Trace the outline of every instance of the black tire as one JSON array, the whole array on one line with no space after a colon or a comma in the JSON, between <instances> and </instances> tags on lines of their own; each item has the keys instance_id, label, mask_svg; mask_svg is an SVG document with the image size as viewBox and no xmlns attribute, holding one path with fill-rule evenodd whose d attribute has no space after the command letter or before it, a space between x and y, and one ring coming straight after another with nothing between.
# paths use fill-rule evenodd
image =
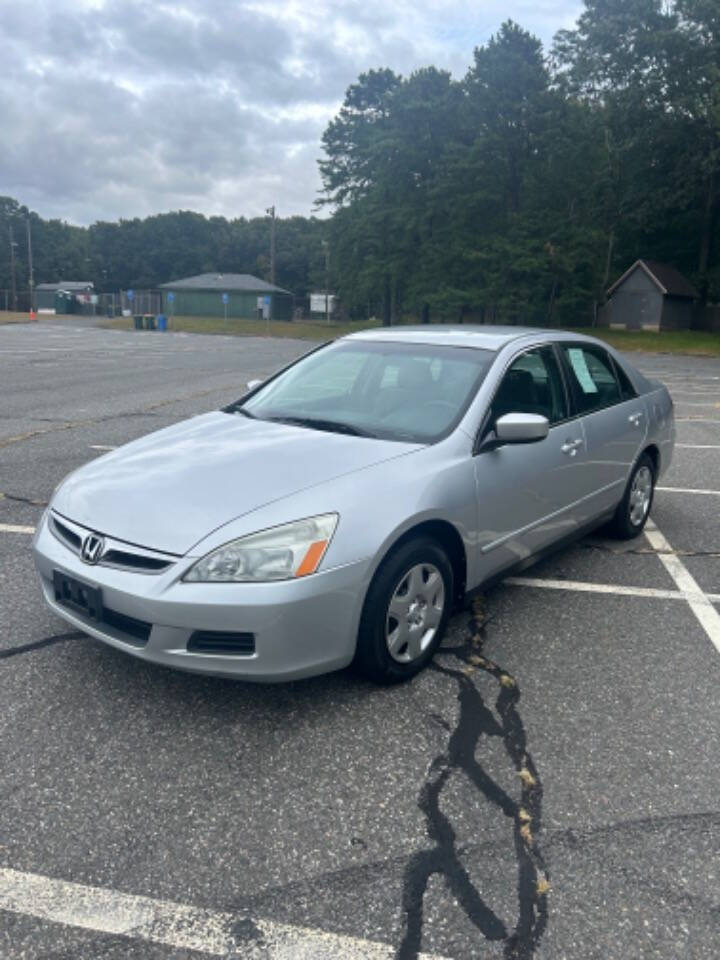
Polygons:
<instances>
[{"instance_id":1,"label":"black tire","mask_svg":"<svg viewBox=\"0 0 720 960\"><path fill-rule=\"evenodd\" d=\"M642 532L650 513L654 496L656 475L654 462L648 454L643 454L636 463L629 478L623 498L617 508L614 516L607 529L608 534L617 539L626 540L634 538ZM631 498L633 493L633 486L640 471L649 471L650 482L649 502L643 515L639 518L633 519Z\"/></svg>"},{"instance_id":2,"label":"black tire","mask_svg":"<svg viewBox=\"0 0 720 960\"><path fill-rule=\"evenodd\" d=\"M426 537L417 537L402 544L386 557L374 576L366 596L358 634L354 667L366 677L381 685L408 681L429 663L440 644L452 609L454 596L453 569L446 553L436 541ZM442 614L433 636L419 654L407 662L400 662L389 652L387 632L394 620L390 612L390 602L403 585L412 570L423 567L423 575L428 574L427 584L432 572L422 566L434 567L442 579L444 594ZM397 656L409 656L409 644L404 652L401 646ZM422 626L411 628L422 633Z\"/></svg>"}]
</instances>

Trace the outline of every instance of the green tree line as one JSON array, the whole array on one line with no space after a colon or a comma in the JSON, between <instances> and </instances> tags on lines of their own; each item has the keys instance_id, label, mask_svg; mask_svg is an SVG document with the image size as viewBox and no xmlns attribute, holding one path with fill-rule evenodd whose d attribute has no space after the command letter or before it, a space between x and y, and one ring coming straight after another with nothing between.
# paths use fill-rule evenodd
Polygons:
<instances>
[{"instance_id":1,"label":"green tree line","mask_svg":"<svg viewBox=\"0 0 720 960\"><path fill-rule=\"evenodd\" d=\"M589 322L609 283L640 256L670 262L694 280L704 299L720 297L718 194L720 187L720 7L716 0L588 0L574 30L560 31L548 56L537 39L511 20L474 53L473 63L462 80L431 66L402 79L390 69L370 70L348 89L344 104L323 135L323 200L334 212L329 231L338 291L350 313L378 312L387 324L406 313L427 320L482 320L560 324Z\"/></svg>"},{"instance_id":2,"label":"green tree line","mask_svg":"<svg viewBox=\"0 0 720 960\"><path fill-rule=\"evenodd\" d=\"M720 300L720 6L717 0L587 0L575 28L558 32L550 51L517 23L506 21L488 42L476 48L467 75L458 79L430 65L404 78L387 68L369 70L348 88L343 105L323 134L321 166L323 217L293 217L277 220L277 282L299 296L324 287L327 250L331 284L348 314L359 321L378 314L386 324L404 318L557 324L588 324L610 283L639 256L672 263L696 284L704 301ZM9 250L9 230L14 231L18 288L27 287L25 221L31 220L36 280L91 279L98 289L143 288L204 271L247 272L269 279L270 218L230 219L184 211L80 227L41 218L7 197L0 199L0 249ZM9 256L0 258L0 289L10 287Z\"/></svg>"},{"instance_id":3,"label":"green tree line","mask_svg":"<svg viewBox=\"0 0 720 960\"><path fill-rule=\"evenodd\" d=\"M27 238L27 221L31 226L34 277L36 283L64 280L90 280L99 291L115 291L128 288L151 289L162 283L204 272L249 273L270 281L270 221L268 217L228 219L218 216L208 217L187 210L113 222L99 221L87 227L74 226L58 220L45 220L10 197L0 197L0 249L6 253L0 260L0 290L11 290L10 237L15 241L16 285L18 290L27 291L29 276ZM306 296L312 287L324 284L325 256L321 241L326 235L327 224L320 218L295 216L276 220L276 282L300 297Z\"/></svg>"}]
</instances>

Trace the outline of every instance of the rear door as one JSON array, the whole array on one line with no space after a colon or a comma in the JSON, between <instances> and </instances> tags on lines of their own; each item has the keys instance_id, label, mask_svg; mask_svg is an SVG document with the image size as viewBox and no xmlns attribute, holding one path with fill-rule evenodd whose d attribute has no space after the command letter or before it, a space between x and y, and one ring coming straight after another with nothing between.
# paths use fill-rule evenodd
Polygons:
<instances>
[{"instance_id":1,"label":"rear door","mask_svg":"<svg viewBox=\"0 0 720 960\"><path fill-rule=\"evenodd\" d=\"M572 505L582 494L585 447L581 421L570 419L571 411L558 357L552 345L543 345L523 352L510 363L499 385L478 438L474 466L478 513L478 545L477 558L479 577L483 579L527 557L545 545L574 532L578 524ZM550 424L549 435L540 442L505 446L492 450L482 450L482 439L493 431L496 420L506 413L532 413L546 416Z\"/></svg>"},{"instance_id":2,"label":"rear door","mask_svg":"<svg viewBox=\"0 0 720 960\"><path fill-rule=\"evenodd\" d=\"M587 446L587 455L582 466L583 473L582 486L590 495L581 506L581 520L589 520L613 508L620 501L632 465L641 450L647 431L647 417L644 406L628 379L606 350L599 346L577 342L566 342L559 345L576 412L581 418Z\"/></svg>"}]
</instances>

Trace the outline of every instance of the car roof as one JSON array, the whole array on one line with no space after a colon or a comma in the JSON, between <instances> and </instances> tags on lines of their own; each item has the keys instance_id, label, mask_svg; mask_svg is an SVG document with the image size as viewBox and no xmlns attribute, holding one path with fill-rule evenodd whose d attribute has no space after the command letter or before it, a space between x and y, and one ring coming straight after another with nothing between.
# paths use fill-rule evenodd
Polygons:
<instances>
[{"instance_id":1,"label":"car roof","mask_svg":"<svg viewBox=\"0 0 720 960\"><path fill-rule=\"evenodd\" d=\"M557 337L559 331L517 326L465 325L418 325L416 326L401 326L367 329L350 334L341 339L431 344L470 347L494 351L499 350L509 342L531 336L546 335L550 337Z\"/></svg>"},{"instance_id":2,"label":"car roof","mask_svg":"<svg viewBox=\"0 0 720 960\"><path fill-rule=\"evenodd\" d=\"M586 334L560 329L514 326L470 325L430 325L374 328L360 331L341 338L337 342L344 340L430 344L466 347L498 352L510 343L518 343L522 350L524 340L527 346L558 341L574 341L599 346L611 354L630 378L639 393L644 393L653 388L653 383L646 378L621 354L609 344Z\"/></svg>"}]
</instances>

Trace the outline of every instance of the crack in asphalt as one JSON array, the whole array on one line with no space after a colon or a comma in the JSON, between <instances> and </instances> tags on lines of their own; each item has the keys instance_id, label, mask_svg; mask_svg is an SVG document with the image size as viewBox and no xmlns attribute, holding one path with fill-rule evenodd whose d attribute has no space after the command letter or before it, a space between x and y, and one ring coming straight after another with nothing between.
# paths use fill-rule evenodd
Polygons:
<instances>
[{"instance_id":1,"label":"crack in asphalt","mask_svg":"<svg viewBox=\"0 0 720 960\"><path fill-rule=\"evenodd\" d=\"M0 500L4 499L10 501L22 503L33 506L44 507L48 505L47 501L31 498L5 492L0 492Z\"/></svg>"},{"instance_id":2,"label":"crack in asphalt","mask_svg":"<svg viewBox=\"0 0 720 960\"><path fill-rule=\"evenodd\" d=\"M0 650L0 660L23 654L64 641L80 639L86 635L81 632L77 631L55 635L48 637L23 645L7 649Z\"/></svg>"},{"instance_id":3,"label":"crack in asphalt","mask_svg":"<svg viewBox=\"0 0 720 960\"><path fill-rule=\"evenodd\" d=\"M587 543L581 543L577 545L582 549L591 550L622 556L626 555L631 556L649 556L666 555L670 554L678 556L695 557L720 557L720 551L704 551L675 549L671 550L657 550L650 547L646 548L617 549L603 544Z\"/></svg>"},{"instance_id":4,"label":"crack in asphalt","mask_svg":"<svg viewBox=\"0 0 720 960\"><path fill-rule=\"evenodd\" d=\"M208 389L171 398L151 404L138 410L96 417L84 418L76 420L58 421L56 425L31 430L19 435L0 439L0 448L47 434L68 430L78 427L95 425L129 417L133 417L154 415L152 411L180 402L222 392L228 390L237 389L237 384L230 385L219 385Z\"/></svg>"},{"instance_id":5,"label":"crack in asphalt","mask_svg":"<svg viewBox=\"0 0 720 960\"><path fill-rule=\"evenodd\" d=\"M504 941L504 957L508 960L531 960L547 925L548 870L536 838L541 823L542 785L532 758L528 751L525 731L517 709L520 693L514 678L482 655L487 623L484 598L476 597L467 642L453 647L441 647L437 656L453 656L462 665L457 669L434 662L430 668L456 681L459 712L457 724L450 734L446 750L431 762L426 780L420 790L418 805L425 817L427 834L435 846L412 854L404 870L403 890L404 932L396 953L396 960L415 960L422 947L424 898L431 875L441 875L469 920L488 941ZM518 872L517 886L518 916L512 932L484 901L470 877L462 850L456 846L456 835L450 821L440 809L441 794L456 771L464 773L491 805L499 809L513 823L513 839ZM500 738L521 782L520 800L513 799L489 775L474 756L482 735ZM495 704L500 723L485 703L471 677L480 668L497 681L499 689Z\"/></svg>"}]
</instances>

